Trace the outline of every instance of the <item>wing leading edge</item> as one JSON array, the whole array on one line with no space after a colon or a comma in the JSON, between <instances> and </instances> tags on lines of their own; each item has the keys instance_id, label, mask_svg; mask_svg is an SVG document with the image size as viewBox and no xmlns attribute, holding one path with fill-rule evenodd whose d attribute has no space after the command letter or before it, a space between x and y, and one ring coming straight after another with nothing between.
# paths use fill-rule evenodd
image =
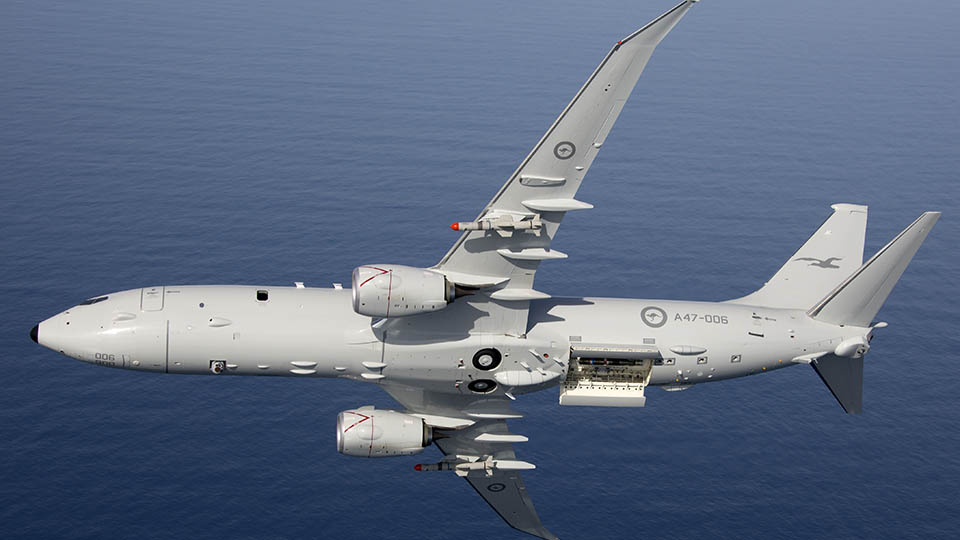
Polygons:
<instances>
[{"instance_id":1,"label":"wing leading edge","mask_svg":"<svg viewBox=\"0 0 960 540\"><path fill-rule=\"evenodd\" d=\"M465 456L468 460L480 456L473 469L460 474L495 511L512 527L523 532L548 540L557 540L556 536L542 524L522 479L520 471L534 468L532 464L516 460L512 443L507 441L497 442L497 437L519 437L510 435L505 420L479 422L469 428L455 432L449 437L436 440L436 444L445 455L445 460L450 463L460 462ZM489 443L479 440L491 435Z\"/></svg>"},{"instance_id":2,"label":"wing leading edge","mask_svg":"<svg viewBox=\"0 0 960 540\"><path fill-rule=\"evenodd\" d=\"M418 465L417 470L433 470L452 471L464 478L491 507L513 528L544 539L553 540L558 538L542 525L521 476L521 471L536 468L533 464L517 460L512 444L527 441L525 436L510 433L506 422L507 418L522 418L520 414L510 408L508 400L503 398L480 398L469 395L439 393L405 386L383 385L384 389L411 413L422 417L433 429L435 445L445 454L442 462L431 465Z\"/></svg>"},{"instance_id":3,"label":"wing leading edge","mask_svg":"<svg viewBox=\"0 0 960 540\"><path fill-rule=\"evenodd\" d=\"M534 275L541 260L564 258L564 254L550 250L550 244L566 211L593 208L574 199L582 181L633 89L656 46L679 21L695 0L685 0L616 44L525 159L474 221L455 224L464 233L434 268L446 274L452 281L466 285L497 283L488 295L499 303L524 302L546 296L533 290Z\"/></svg>"}]
</instances>

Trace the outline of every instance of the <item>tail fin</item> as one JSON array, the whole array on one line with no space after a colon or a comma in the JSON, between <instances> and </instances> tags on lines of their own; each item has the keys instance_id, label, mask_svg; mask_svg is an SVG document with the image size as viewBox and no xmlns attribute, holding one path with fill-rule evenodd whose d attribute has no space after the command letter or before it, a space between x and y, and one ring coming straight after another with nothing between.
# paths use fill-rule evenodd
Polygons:
<instances>
[{"instance_id":1,"label":"tail fin","mask_svg":"<svg viewBox=\"0 0 960 540\"><path fill-rule=\"evenodd\" d=\"M867 214L867 206L848 204L833 204L834 212L807 241L761 289L749 295L732 301L741 304L780 308L806 309L824 296L858 268L862 264Z\"/></svg>"},{"instance_id":2,"label":"tail fin","mask_svg":"<svg viewBox=\"0 0 960 540\"><path fill-rule=\"evenodd\" d=\"M918 249L940 216L940 212L926 212L915 221L812 308L807 313L815 319L832 324L868 327Z\"/></svg>"},{"instance_id":3,"label":"tail fin","mask_svg":"<svg viewBox=\"0 0 960 540\"><path fill-rule=\"evenodd\" d=\"M828 354L810 362L816 372L845 411L851 414L858 414L862 412L863 367L864 363L863 356L859 355L852 357L840 357L833 354Z\"/></svg>"}]
</instances>

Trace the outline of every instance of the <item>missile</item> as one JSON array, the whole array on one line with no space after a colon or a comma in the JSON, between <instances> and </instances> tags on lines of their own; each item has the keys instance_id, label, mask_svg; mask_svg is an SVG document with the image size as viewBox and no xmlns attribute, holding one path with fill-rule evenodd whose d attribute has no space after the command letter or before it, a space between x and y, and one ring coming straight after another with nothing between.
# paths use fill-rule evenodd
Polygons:
<instances>
[{"instance_id":1,"label":"missile","mask_svg":"<svg viewBox=\"0 0 960 540\"><path fill-rule=\"evenodd\" d=\"M445 462L441 462L434 464L418 464L414 466L414 470L419 471L428 471L453 470L459 476L466 476L472 471L484 472L488 476L492 476L496 470L512 471L515 470L531 470L537 468L534 464L518 460L498 460L493 458L493 456L488 456L484 459L475 461Z\"/></svg>"},{"instance_id":2,"label":"missile","mask_svg":"<svg viewBox=\"0 0 960 540\"><path fill-rule=\"evenodd\" d=\"M515 231L521 230L530 230L539 235L542 227L542 221L539 214L533 216L528 219L522 216L519 217L507 214L496 217L490 217L471 222L455 222L450 226L454 231L488 230L492 230L503 237L511 237Z\"/></svg>"},{"instance_id":3,"label":"missile","mask_svg":"<svg viewBox=\"0 0 960 540\"><path fill-rule=\"evenodd\" d=\"M488 230L492 228L489 222L455 222L449 226L453 231L481 230Z\"/></svg>"},{"instance_id":4,"label":"missile","mask_svg":"<svg viewBox=\"0 0 960 540\"><path fill-rule=\"evenodd\" d=\"M433 464L418 464L414 466L414 470L419 471L431 471L450 470L454 470L455 466L455 463L447 462L440 462Z\"/></svg>"},{"instance_id":5,"label":"missile","mask_svg":"<svg viewBox=\"0 0 960 540\"><path fill-rule=\"evenodd\" d=\"M460 222L456 222L450 225L451 229L457 231L484 230L508 231L521 230L539 230L542 226L542 221L539 215L535 215L529 219L516 219L512 216L504 215L494 219L483 219L476 221Z\"/></svg>"}]
</instances>

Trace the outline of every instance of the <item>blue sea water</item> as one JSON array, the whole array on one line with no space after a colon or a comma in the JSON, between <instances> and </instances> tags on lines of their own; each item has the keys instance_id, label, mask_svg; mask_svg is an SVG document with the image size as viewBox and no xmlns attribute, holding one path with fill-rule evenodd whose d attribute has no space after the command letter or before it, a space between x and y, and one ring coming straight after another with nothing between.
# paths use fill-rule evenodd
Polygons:
<instances>
[{"instance_id":1,"label":"blue sea water","mask_svg":"<svg viewBox=\"0 0 960 540\"><path fill-rule=\"evenodd\" d=\"M363 404L393 405L375 386L332 380L162 376L99 368L67 359L31 343L26 332L38 321L92 295L147 285L233 283L326 285L348 281L352 267L371 261L430 266L456 238L446 224L476 216L615 41L671 6L669 1L421 2L6 0L0 7L0 436L0 538L265 539L340 538L518 538L463 481L450 474L415 474L411 465L440 455L367 461L336 454L334 420L338 411ZM960 527L960 417L957 363L960 130L960 3L713 0L696 5L658 49L578 195L597 209L568 216L554 246L572 257L542 266L537 287L552 294L723 300L757 289L828 215L833 202L870 204L867 252L874 252L924 210L943 210L943 216L880 314L891 326L879 332L867 361L863 415L845 415L811 369L803 367L672 393L651 391L646 409L559 408L556 389L520 399L516 406L527 415L512 428L531 437L519 454L539 467L525 478L543 522L562 538L955 538Z\"/></svg>"}]
</instances>

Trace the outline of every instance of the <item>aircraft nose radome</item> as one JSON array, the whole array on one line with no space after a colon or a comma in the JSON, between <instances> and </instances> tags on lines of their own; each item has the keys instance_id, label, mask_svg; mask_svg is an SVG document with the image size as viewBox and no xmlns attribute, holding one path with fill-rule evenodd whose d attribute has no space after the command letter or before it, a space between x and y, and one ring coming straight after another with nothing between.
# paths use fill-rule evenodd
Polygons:
<instances>
[{"instance_id":1,"label":"aircraft nose radome","mask_svg":"<svg viewBox=\"0 0 960 540\"><path fill-rule=\"evenodd\" d=\"M36 325L31 329L30 334L30 338L36 343L38 343L38 337L39 325Z\"/></svg>"}]
</instances>

